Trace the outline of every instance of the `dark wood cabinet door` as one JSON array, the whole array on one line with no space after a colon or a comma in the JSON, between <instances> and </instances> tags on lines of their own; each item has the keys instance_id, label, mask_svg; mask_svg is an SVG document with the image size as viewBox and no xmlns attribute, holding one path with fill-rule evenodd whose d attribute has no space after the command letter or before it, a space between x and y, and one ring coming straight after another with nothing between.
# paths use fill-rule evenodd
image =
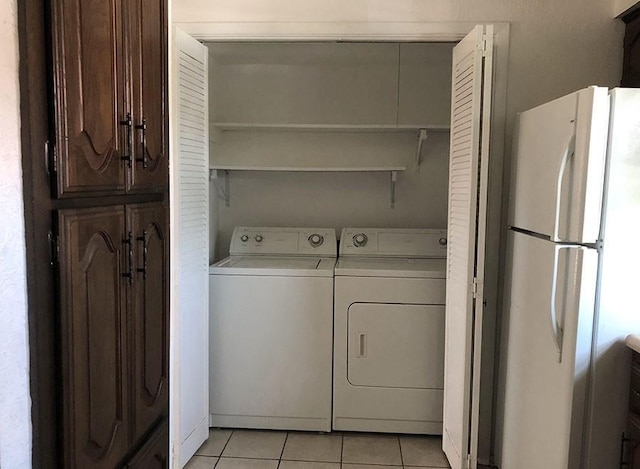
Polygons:
<instances>
[{"instance_id":1,"label":"dark wood cabinet door","mask_svg":"<svg viewBox=\"0 0 640 469\"><path fill-rule=\"evenodd\" d=\"M129 192L168 191L167 78L167 9L165 0L132 0L130 4L130 42L131 46L133 111L135 128L135 143L134 147L135 163L132 169L129 184Z\"/></svg>"},{"instance_id":2,"label":"dark wood cabinet door","mask_svg":"<svg viewBox=\"0 0 640 469\"><path fill-rule=\"evenodd\" d=\"M142 447L126 466L127 469L168 469L168 463L169 444L168 431L168 425L165 420L148 440L146 444Z\"/></svg>"},{"instance_id":3,"label":"dark wood cabinet door","mask_svg":"<svg viewBox=\"0 0 640 469\"><path fill-rule=\"evenodd\" d=\"M113 193L124 193L126 186L125 173L127 164L121 160L126 147L127 129L122 124L126 117L125 74L125 54L123 29L122 0L56 0L52 2L52 17L54 82L53 91L54 96L56 143L56 191L58 196L67 197Z\"/></svg>"},{"instance_id":4,"label":"dark wood cabinet door","mask_svg":"<svg viewBox=\"0 0 640 469\"><path fill-rule=\"evenodd\" d=\"M168 296L167 292L168 280L168 241L167 206L161 203L127 205L128 222L136 241L136 275L132 291L131 314L133 329L133 388L134 428L133 439L137 440L162 416L168 414L168 367L169 337Z\"/></svg>"},{"instance_id":5,"label":"dark wood cabinet door","mask_svg":"<svg viewBox=\"0 0 640 469\"><path fill-rule=\"evenodd\" d=\"M126 303L127 279L122 276L128 271L128 245L123 243L125 228L124 206L71 210L58 211L60 252L59 258L61 325L63 420L61 437L64 449L64 467L83 469L113 469L129 450L129 381L126 360Z\"/></svg>"},{"instance_id":6,"label":"dark wood cabinet door","mask_svg":"<svg viewBox=\"0 0 640 469\"><path fill-rule=\"evenodd\" d=\"M623 18L626 24L624 43L623 70L621 86L626 87L640 87L640 8Z\"/></svg>"}]
</instances>

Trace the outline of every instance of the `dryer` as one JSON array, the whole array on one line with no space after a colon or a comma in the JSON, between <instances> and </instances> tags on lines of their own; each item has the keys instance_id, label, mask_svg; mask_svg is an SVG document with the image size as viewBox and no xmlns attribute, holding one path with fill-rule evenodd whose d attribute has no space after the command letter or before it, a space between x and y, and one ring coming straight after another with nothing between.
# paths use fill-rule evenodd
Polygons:
<instances>
[{"instance_id":1,"label":"dryer","mask_svg":"<svg viewBox=\"0 0 640 469\"><path fill-rule=\"evenodd\" d=\"M210 267L210 426L326 431L331 430L333 286L333 275L337 253L336 233L333 229L236 227L230 246L230 256Z\"/></svg>"},{"instance_id":2,"label":"dryer","mask_svg":"<svg viewBox=\"0 0 640 469\"><path fill-rule=\"evenodd\" d=\"M442 434L444 371L446 249L446 230L344 228L340 240L340 255L335 271L334 340L334 385L333 428L337 430L429 434Z\"/></svg>"}]
</instances>

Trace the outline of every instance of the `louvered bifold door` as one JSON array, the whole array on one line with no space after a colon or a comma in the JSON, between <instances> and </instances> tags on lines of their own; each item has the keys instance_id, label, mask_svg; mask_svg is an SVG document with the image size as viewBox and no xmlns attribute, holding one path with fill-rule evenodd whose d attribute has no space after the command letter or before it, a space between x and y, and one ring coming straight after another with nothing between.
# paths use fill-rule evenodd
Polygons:
<instances>
[{"instance_id":1,"label":"louvered bifold door","mask_svg":"<svg viewBox=\"0 0 640 469\"><path fill-rule=\"evenodd\" d=\"M482 296L487 185L488 181L488 142L490 121L492 32L492 26L478 26L454 48L453 54L448 223L448 252L447 267L443 447L453 469L476 468L479 381L482 313Z\"/></svg>"},{"instance_id":2,"label":"louvered bifold door","mask_svg":"<svg viewBox=\"0 0 640 469\"><path fill-rule=\"evenodd\" d=\"M178 428L174 427L174 439L179 438L179 460L181 468L208 437L209 372L208 367L208 329L209 193L208 168L209 164L208 143L208 49L185 33L175 29L174 71L175 107L174 161L172 165L173 195L173 253L172 284L178 288L172 292L175 296L173 304L177 321L176 372L178 383L178 408L176 417Z\"/></svg>"}]
</instances>

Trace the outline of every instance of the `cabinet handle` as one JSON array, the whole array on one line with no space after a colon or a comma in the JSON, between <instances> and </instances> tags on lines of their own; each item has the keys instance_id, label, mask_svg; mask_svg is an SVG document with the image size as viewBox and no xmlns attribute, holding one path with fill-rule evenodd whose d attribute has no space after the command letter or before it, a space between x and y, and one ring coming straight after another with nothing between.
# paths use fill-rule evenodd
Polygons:
<instances>
[{"instance_id":1,"label":"cabinet handle","mask_svg":"<svg viewBox=\"0 0 640 469\"><path fill-rule=\"evenodd\" d=\"M136 238L137 242L142 242L143 250L142 249L143 261L143 266L136 269L138 273L142 273L145 281L147 277L147 259L148 251L147 234L147 230L142 230L142 236Z\"/></svg>"},{"instance_id":2,"label":"cabinet handle","mask_svg":"<svg viewBox=\"0 0 640 469\"><path fill-rule=\"evenodd\" d=\"M132 167L133 157L133 143L132 122L131 113L127 113L124 120L120 121L120 125L126 127L127 139L127 154L122 156L120 159L127 162L127 166L130 168Z\"/></svg>"},{"instance_id":3,"label":"cabinet handle","mask_svg":"<svg viewBox=\"0 0 640 469\"><path fill-rule=\"evenodd\" d=\"M147 128L146 119L142 118L141 124L135 126L136 130L141 130L141 142L142 158L136 158L136 162L141 162L143 169L147 169L148 165L148 161L146 143L146 132Z\"/></svg>"},{"instance_id":4,"label":"cabinet handle","mask_svg":"<svg viewBox=\"0 0 640 469\"><path fill-rule=\"evenodd\" d=\"M123 273L121 277L128 278L129 285L133 285L133 271L132 273L133 265L133 234L129 230L127 238L123 239L123 244L128 244L128 272Z\"/></svg>"}]
</instances>

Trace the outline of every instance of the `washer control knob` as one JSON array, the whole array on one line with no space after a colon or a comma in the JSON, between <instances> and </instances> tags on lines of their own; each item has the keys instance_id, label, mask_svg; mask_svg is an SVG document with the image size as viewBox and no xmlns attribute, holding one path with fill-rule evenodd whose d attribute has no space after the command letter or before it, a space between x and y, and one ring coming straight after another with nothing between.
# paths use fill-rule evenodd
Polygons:
<instances>
[{"instance_id":1,"label":"washer control knob","mask_svg":"<svg viewBox=\"0 0 640 469\"><path fill-rule=\"evenodd\" d=\"M366 234L362 233L353 236L353 243L355 247L363 247L367 244L368 238Z\"/></svg>"},{"instance_id":2,"label":"washer control knob","mask_svg":"<svg viewBox=\"0 0 640 469\"><path fill-rule=\"evenodd\" d=\"M321 235L317 234L313 234L308 237L308 240L312 247L318 247L322 245L324 241L324 237Z\"/></svg>"},{"instance_id":3,"label":"washer control knob","mask_svg":"<svg viewBox=\"0 0 640 469\"><path fill-rule=\"evenodd\" d=\"M242 242L247 242L249 238L249 236L245 234L246 235L242 235L241 238L240 238Z\"/></svg>"},{"instance_id":4,"label":"washer control knob","mask_svg":"<svg viewBox=\"0 0 640 469\"><path fill-rule=\"evenodd\" d=\"M254 239L255 239L255 241L259 243L263 241L263 236L258 234L259 235L256 235Z\"/></svg>"},{"instance_id":5,"label":"washer control knob","mask_svg":"<svg viewBox=\"0 0 640 469\"><path fill-rule=\"evenodd\" d=\"M442 238L438 239L440 240L438 241L441 246L446 246L447 244L447 238L442 237Z\"/></svg>"}]
</instances>

